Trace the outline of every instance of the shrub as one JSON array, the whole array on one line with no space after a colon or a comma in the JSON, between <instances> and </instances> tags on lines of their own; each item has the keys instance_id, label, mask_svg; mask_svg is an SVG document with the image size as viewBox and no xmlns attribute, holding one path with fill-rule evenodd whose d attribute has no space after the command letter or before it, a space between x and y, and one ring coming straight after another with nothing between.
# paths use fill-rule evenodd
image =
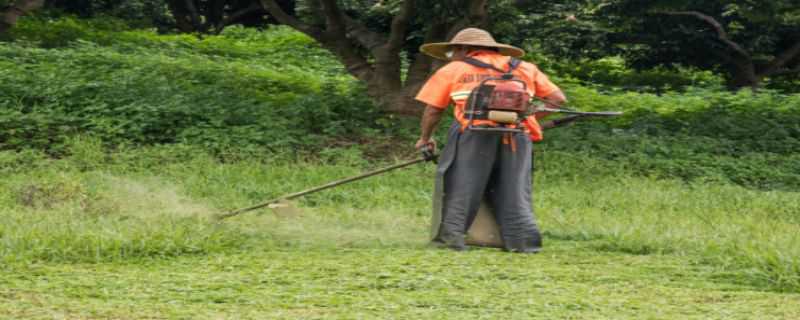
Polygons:
<instances>
[{"instance_id":1,"label":"shrub","mask_svg":"<svg viewBox=\"0 0 800 320\"><path fill-rule=\"evenodd\" d=\"M306 37L283 28L262 32L230 27L223 36L202 39L186 36L158 36L145 31L111 33L95 39L108 44L77 40L62 49L41 49L21 43L0 43L0 65L7 71L0 75L0 149L36 148L63 155L65 140L77 134L87 134L100 138L108 146L139 145L183 142L200 144L217 151L236 146L246 148L253 146L275 150L286 148L311 148L341 137L353 137L391 128L396 124L380 121L384 116L369 102L357 82L340 72L338 62Z\"/></svg>"},{"instance_id":2,"label":"shrub","mask_svg":"<svg viewBox=\"0 0 800 320\"><path fill-rule=\"evenodd\" d=\"M527 60L535 61L539 66L560 83L569 83L594 88L608 92L624 92L631 91L636 92L661 93L672 91L682 91L695 87L722 90L724 83L724 78L709 71L703 71L677 65L669 68L660 67L644 70L636 70L627 66L625 60L619 57L607 57L599 59L561 60L543 55L534 51L526 56Z\"/></svg>"},{"instance_id":3,"label":"shrub","mask_svg":"<svg viewBox=\"0 0 800 320\"><path fill-rule=\"evenodd\" d=\"M687 180L710 180L730 182L756 188L797 190L800 186L800 170L798 152L800 144L800 96L791 96L770 92L757 94L747 91L735 93L706 90L691 90L681 94L671 93L660 95L632 93L622 94L603 94L591 89L575 87L567 90L572 104L584 110L621 110L627 113L618 119L584 122L569 128L548 131L544 142L537 147L542 150L560 150L613 161L640 174L664 177L677 177Z\"/></svg>"},{"instance_id":4,"label":"shrub","mask_svg":"<svg viewBox=\"0 0 800 320\"><path fill-rule=\"evenodd\" d=\"M405 119L381 113L369 101L359 83L345 74L340 63L311 39L283 26L262 31L237 27L229 28L220 36L162 35L143 30L112 31L93 22L68 18L51 22L71 26L80 37L64 37L63 47L48 50L31 45L32 41L48 46L55 44L48 32L57 32L41 26L44 20L25 20L21 33L27 41L0 43L0 118L0 150L42 149L53 155L67 154L70 138L85 134L101 140L105 147L125 148L138 146L179 143L198 146L223 158L233 150L278 154L291 148L293 157L310 153L326 158L321 147L361 148L356 152L368 157L395 155L398 150L408 150L418 129L418 119ZM571 106L584 110L625 110L624 117L582 123L571 128L549 131L538 150L559 150L617 163L643 175L732 182L756 188L796 189L799 185L796 150L800 150L800 97L768 91L756 94L746 91L735 93L714 89L715 77L689 72L682 75L697 76L702 87L682 87L681 92L642 93L607 89L615 87L584 85L567 74L565 81L556 81L566 89ZM609 84L632 75L617 58L566 66L595 80ZM686 77L675 75L673 84L656 88L677 88ZM438 133L441 142L450 120L448 115ZM357 145L380 140L385 146ZM406 139L408 146L396 146L396 141Z\"/></svg>"}]
</instances>

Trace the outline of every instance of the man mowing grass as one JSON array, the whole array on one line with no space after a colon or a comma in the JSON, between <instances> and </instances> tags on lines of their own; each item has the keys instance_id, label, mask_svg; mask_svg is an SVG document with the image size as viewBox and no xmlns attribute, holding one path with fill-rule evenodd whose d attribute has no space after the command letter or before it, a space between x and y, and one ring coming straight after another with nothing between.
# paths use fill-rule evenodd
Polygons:
<instances>
[{"instance_id":1,"label":"man mowing grass","mask_svg":"<svg viewBox=\"0 0 800 320\"><path fill-rule=\"evenodd\" d=\"M487 31L474 28L461 30L450 42L423 44L421 51L435 58L451 62L434 72L415 98L427 105L421 122L421 136L415 147L419 149L426 147L435 148L436 144L432 137L444 111L450 104L454 105L455 120L448 133L448 142L442 152L437 171L433 210L432 243L457 250L465 250L468 243L466 236L484 200L491 209L493 218L499 226L500 238L496 245L512 252L535 253L541 251L542 241L532 209L532 141L542 140L541 127L534 116L529 113L529 99L534 96L540 98L548 105L558 107L566 101L564 94L533 64L516 59L524 55L524 50L513 46L497 43Z\"/></svg>"}]
</instances>

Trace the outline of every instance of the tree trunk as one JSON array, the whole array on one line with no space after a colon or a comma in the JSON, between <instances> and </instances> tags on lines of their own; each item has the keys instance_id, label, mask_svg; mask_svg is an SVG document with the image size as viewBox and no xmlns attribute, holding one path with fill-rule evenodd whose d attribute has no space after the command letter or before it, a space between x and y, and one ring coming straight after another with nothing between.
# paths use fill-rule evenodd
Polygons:
<instances>
[{"instance_id":1,"label":"tree trunk","mask_svg":"<svg viewBox=\"0 0 800 320\"><path fill-rule=\"evenodd\" d=\"M418 51L415 55L412 63L407 70L407 76L399 92L393 95L391 102L387 111L400 114L415 115L421 115L424 105L414 99L416 95L425 83L430 75L447 62L435 61L430 57ZM437 23L432 24L426 34L424 43L447 41L459 31L468 27L476 27L485 28L488 23L488 0L471 0L467 2L467 14L458 21L453 24Z\"/></svg>"},{"instance_id":2,"label":"tree trunk","mask_svg":"<svg viewBox=\"0 0 800 320\"><path fill-rule=\"evenodd\" d=\"M728 88L735 91L736 90L747 87L751 88L752 91L756 91L760 88L762 79L753 74L748 73L739 71L734 73L731 78L728 82Z\"/></svg>"},{"instance_id":3,"label":"tree trunk","mask_svg":"<svg viewBox=\"0 0 800 320\"><path fill-rule=\"evenodd\" d=\"M0 35L6 32L15 25L20 17L42 7L44 4L44 0L18 0L13 2L8 6L0 11Z\"/></svg>"},{"instance_id":4,"label":"tree trunk","mask_svg":"<svg viewBox=\"0 0 800 320\"><path fill-rule=\"evenodd\" d=\"M220 33L225 26L223 22L225 18L225 8L228 2L224 0L215 0L206 5L208 6L206 17L207 20L205 24L220 30L215 30L215 33ZM205 28L208 29L208 27Z\"/></svg>"},{"instance_id":5,"label":"tree trunk","mask_svg":"<svg viewBox=\"0 0 800 320\"><path fill-rule=\"evenodd\" d=\"M196 31L194 26L191 21L191 18L185 6L185 2L182 0L168 0L167 3L168 8L175 20L177 29L181 32L187 33L191 33Z\"/></svg>"},{"instance_id":6,"label":"tree trunk","mask_svg":"<svg viewBox=\"0 0 800 320\"><path fill-rule=\"evenodd\" d=\"M313 38L323 47L334 53L349 73L366 85L367 94L384 110L392 113L418 115L423 109L414 97L435 67L442 66L433 63L432 59L420 53L416 54L407 73L406 80L402 79L402 64L401 55L407 34L407 28L416 13L416 0L407 0L400 2L400 9L392 20L389 34L369 30L366 26L340 10L336 0L317 0L308 2L309 9L325 23L307 23L283 10L276 0L258 0L263 8L278 22L289 26ZM467 14L455 23L436 21L431 24L424 39L424 43L445 41L456 32L466 27L483 26L488 20L487 8L488 0L467 0Z\"/></svg>"},{"instance_id":7,"label":"tree trunk","mask_svg":"<svg viewBox=\"0 0 800 320\"><path fill-rule=\"evenodd\" d=\"M730 71L731 76L727 83L730 90L736 90L747 87L754 91L759 90L763 76L756 73L755 67L752 62L753 61L737 61Z\"/></svg>"}]
</instances>

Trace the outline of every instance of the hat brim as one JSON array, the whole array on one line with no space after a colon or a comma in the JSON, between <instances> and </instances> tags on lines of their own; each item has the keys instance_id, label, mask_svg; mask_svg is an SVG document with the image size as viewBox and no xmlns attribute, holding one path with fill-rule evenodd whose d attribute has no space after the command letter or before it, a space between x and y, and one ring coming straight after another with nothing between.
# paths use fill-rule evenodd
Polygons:
<instances>
[{"instance_id":1,"label":"hat brim","mask_svg":"<svg viewBox=\"0 0 800 320\"><path fill-rule=\"evenodd\" d=\"M446 52L449 51L450 47L458 45L467 45L484 47L497 48L500 54L519 58L525 55L525 51L517 47L498 43L492 44L468 42L444 42L440 43L432 43L424 44L420 47L420 51L434 58L442 60L451 60L446 57Z\"/></svg>"}]
</instances>

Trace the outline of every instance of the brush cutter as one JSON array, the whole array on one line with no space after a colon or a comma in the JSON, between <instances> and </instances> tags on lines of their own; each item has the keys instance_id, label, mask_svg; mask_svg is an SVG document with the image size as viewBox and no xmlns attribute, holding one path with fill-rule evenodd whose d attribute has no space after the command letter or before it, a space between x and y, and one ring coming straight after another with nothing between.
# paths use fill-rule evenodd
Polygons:
<instances>
[{"instance_id":1,"label":"brush cutter","mask_svg":"<svg viewBox=\"0 0 800 320\"><path fill-rule=\"evenodd\" d=\"M553 104L550 102L534 96L532 106L532 114L536 116L537 119L541 118L546 115L552 113L558 113L581 116L596 117L611 117L623 115L623 112L617 111L604 111L594 112L580 111L563 107L552 108Z\"/></svg>"},{"instance_id":2,"label":"brush cutter","mask_svg":"<svg viewBox=\"0 0 800 320\"><path fill-rule=\"evenodd\" d=\"M536 113L559 113L577 115L587 116L604 117L609 117L622 115L624 113L617 111L609 111L591 112L572 110L573 109L560 108L538 107L534 109Z\"/></svg>"},{"instance_id":3,"label":"brush cutter","mask_svg":"<svg viewBox=\"0 0 800 320\"><path fill-rule=\"evenodd\" d=\"M217 218L220 220L235 216L247 212L267 207L268 208L275 209L287 206L286 202L299 197L331 188L341 185L402 168L425 161L436 161L437 156L431 148L426 147L422 149L422 158L417 159L397 164L384 168L372 171L356 176L332 182L306 190L285 195L259 204L218 215ZM561 119L553 120L554 126L564 125L581 117L590 116L614 116L621 115L621 112L584 112L561 108L556 109L542 106L533 107L533 112L538 113L563 113L572 115Z\"/></svg>"},{"instance_id":4,"label":"brush cutter","mask_svg":"<svg viewBox=\"0 0 800 320\"><path fill-rule=\"evenodd\" d=\"M379 169L348 178L335 181L306 190L285 195L259 204L218 215L216 219L220 220L235 216L246 212L255 210L266 207L273 209L286 206L287 201L293 199L309 194L317 192L344 184L352 182L398 169L422 162L429 161L436 161L438 157L430 147L431 146L427 146L422 149L422 157L417 159L393 165L385 168Z\"/></svg>"}]
</instances>

